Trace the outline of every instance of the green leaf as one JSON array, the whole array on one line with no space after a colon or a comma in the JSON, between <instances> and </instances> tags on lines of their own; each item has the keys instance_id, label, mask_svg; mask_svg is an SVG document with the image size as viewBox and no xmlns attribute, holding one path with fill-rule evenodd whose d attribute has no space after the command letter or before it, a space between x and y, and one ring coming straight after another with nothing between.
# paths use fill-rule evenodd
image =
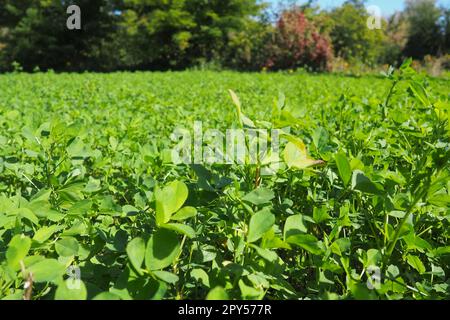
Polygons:
<instances>
[{"instance_id":1,"label":"green leaf","mask_svg":"<svg viewBox=\"0 0 450 320\"><path fill-rule=\"evenodd\" d=\"M166 223L170 221L172 214L178 211L183 205L187 199L188 195L188 189L186 185L182 182L178 181L174 181L167 186L162 189L156 188L155 192L156 208L156 220L158 225Z\"/></svg>"},{"instance_id":2,"label":"green leaf","mask_svg":"<svg viewBox=\"0 0 450 320\"><path fill-rule=\"evenodd\" d=\"M396 218L401 219L406 215L406 212L402 211L398 211L394 210L396 211L392 211L388 213L388 215Z\"/></svg>"},{"instance_id":3,"label":"green leaf","mask_svg":"<svg viewBox=\"0 0 450 320\"><path fill-rule=\"evenodd\" d=\"M51 189L42 189L34 195L31 199L30 205L31 204L35 202L42 202L40 201L48 202L50 198L52 191ZM35 139L34 137L33 139Z\"/></svg>"},{"instance_id":4,"label":"green leaf","mask_svg":"<svg viewBox=\"0 0 450 320\"><path fill-rule=\"evenodd\" d=\"M369 179L363 172L359 170L355 170L353 173L352 184L352 188L353 190L357 190L365 193L379 195L383 193L383 189L380 185L376 184Z\"/></svg>"},{"instance_id":5,"label":"green leaf","mask_svg":"<svg viewBox=\"0 0 450 320\"><path fill-rule=\"evenodd\" d=\"M241 291L242 298L245 300L260 300L264 297L265 291L261 288L257 289L251 286L246 285L244 281L241 278L238 283L239 287Z\"/></svg>"},{"instance_id":6,"label":"green leaf","mask_svg":"<svg viewBox=\"0 0 450 320\"><path fill-rule=\"evenodd\" d=\"M298 246L303 249L311 253L316 255L320 255L323 253L323 249L320 242L319 242L317 238L311 235L307 234L295 234L297 235L290 236L286 241L291 244L294 245Z\"/></svg>"},{"instance_id":7,"label":"green leaf","mask_svg":"<svg viewBox=\"0 0 450 320\"><path fill-rule=\"evenodd\" d=\"M410 252L412 250L417 250L421 252L424 252L424 250L431 251L432 247L430 243L415 234L416 233L411 232L411 233L404 237L403 238L407 245L407 248Z\"/></svg>"},{"instance_id":8,"label":"green leaf","mask_svg":"<svg viewBox=\"0 0 450 320\"><path fill-rule=\"evenodd\" d=\"M86 300L87 296L87 290L85 284L80 280L76 280L74 281L70 280L66 280L59 284L58 288L56 289L55 296L55 300Z\"/></svg>"},{"instance_id":9,"label":"green leaf","mask_svg":"<svg viewBox=\"0 0 450 320\"><path fill-rule=\"evenodd\" d=\"M20 263L27 255L29 251L31 246L31 242L30 238L24 235L15 235L11 240L8 245L6 253L6 258L8 266L15 271L20 269Z\"/></svg>"},{"instance_id":10,"label":"green leaf","mask_svg":"<svg viewBox=\"0 0 450 320\"><path fill-rule=\"evenodd\" d=\"M442 207L446 207L450 206L450 195L446 194L434 194L427 199L429 203L433 204L433 205Z\"/></svg>"},{"instance_id":11,"label":"green leaf","mask_svg":"<svg viewBox=\"0 0 450 320\"><path fill-rule=\"evenodd\" d=\"M263 249L255 245L251 245L252 248L254 248L258 255L266 260L270 262L274 262L277 261L278 257L278 256L275 252L268 249Z\"/></svg>"},{"instance_id":12,"label":"green leaf","mask_svg":"<svg viewBox=\"0 0 450 320\"><path fill-rule=\"evenodd\" d=\"M341 152L336 154L335 159L339 174L339 175L344 183L345 186L348 186L352 176L352 172L351 168L350 163L344 153Z\"/></svg>"},{"instance_id":13,"label":"green leaf","mask_svg":"<svg viewBox=\"0 0 450 320\"><path fill-rule=\"evenodd\" d=\"M190 274L192 278L194 278L197 282L201 283L207 287L209 288L210 286L209 277L207 273L202 269L198 268L194 269L193 269Z\"/></svg>"},{"instance_id":14,"label":"green leaf","mask_svg":"<svg viewBox=\"0 0 450 320\"><path fill-rule=\"evenodd\" d=\"M180 251L180 244L177 235L173 232L169 230L165 229L160 229L150 237L147 245L145 257L145 263L146 267L150 270L160 270L170 265L174 262L178 255Z\"/></svg>"},{"instance_id":15,"label":"green leaf","mask_svg":"<svg viewBox=\"0 0 450 320\"><path fill-rule=\"evenodd\" d=\"M237 114L240 126L243 127L255 128L255 124L247 117L242 113L241 103L238 97L233 90L229 90L230 95L234 104L235 104L237 112Z\"/></svg>"},{"instance_id":16,"label":"green leaf","mask_svg":"<svg viewBox=\"0 0 450 320\"><path fill-rule=\"evenodd\" d=\"M62 237L69 236L87 235L88 233L87 227L85 223L83 221L79 220L75 220L75 221L72 226L68 229L64 230L61 234Z\"/></svg>"},{"instance_id":17,"label":"green leaf","mask_svg":"<svg viewBox=\"0 0 450 320\"><path fill-rule=\"evenodd\" d=\"M423 86L419 83L415 81L411 81L410 84L410 89L413 93L416 98L422 103L424 107L429 107L431 104L426 91Z\"/></svg>"},{"instance_id":18,"label":"green leaf","mask_svg":"<svg viewBox=\"0 0 450 320\"><path fill-rule=\"evenodd\" d=\"M302 170L312 167L325 164L325 162L321 160L316 160L310 157L303 142L299 140L300 141L294 142L289 142L286 146L283 153L285 161L289 168L293 168L297 169Z\"/></svg>"},{"instance_id":19,"label":"green leaf","mask_svg":"<svg viewBox=\"0 0 450 320\"><path fill-rule=\"evenodd\" d=\"M284 229L283 236L285 240L289 237L293 235L300 234L304 234L308 232L307 228L304 222L303 215L299 214L298 215L294 215L287 218L285 224Z\"/></svg>"},{"instance_id":20,"label":"green leaf","mask_svg":"<svg viewBox=\"0 0 450 320\"><path fill-rule=\"evenodd\" d=\"M54 259L45 259L29 266L26 270L32 274L34 282L51 282L59 278L64 275L66 271L66 267Z\"/></svg>"},{"instance_id":21,"label":"green leaf","mask_svg":"<svg viewBox=\"0 0 450 320\"><path fill-rule=\"evenodd\" d=\"M341 257L347 252L350 250L351 244L351 240L347 238L338 238L331 246L331 248L333 252Z\"/></svg>"},{"instance_id":22,"label":"green leaf","mask_svg":"<svg viewBox=\"0 0 450 320\"><path fill-rule=\"evenodd\" d=\"M127 246L126 249L129 259L134 268L139 272L141 268L142 262L144 261L145 255L145 243L143 239L139 237L130 241Z\"/></svg>"},{"instance_id":23,"label":"green leaf","mask_svg":"<svg viewBox=\"0 0 450 320\"><path fill-rule=\"evenodd\" d=\"M70 184L66 185L61 189L57 191L58 194L60 198L64 202L64 206L72 205L77 202L83 200L83 193L82 193L86 185L82 182L75 182Z\"/></svg>"},{"instance_id":24,"label":"green leaf","mask_svg":"<svg viewBox=\"0 0 450 320\"><path fill-rule=\"evenodd\" d=\"M313 141L314 144L319 152L325 152L327 148L327 145L329 141L329 134L326 129L322 127L317 127L319 128L316 128L312 135Z\"/></svg>"},{"instance_id":25,"label":"green leaf","mask_svg":"<svg viewBox=\"0 0 450 320\"><path fill-rule=\"evenodd\" d=\"M313 212L313 218L316 223L319 224L328 220L331 218L328 213L328 211L326 207L324 206L320 208L314 207Z\"/></svg>"},{"instance_id":26,"label":"green leaf","mask_svg":"<svg viewBox=\"0 0 450 320\"><path fill-rule=\"evenodd\" d=\"M138 214L139 212L140 211L136 208L130 205L126 205L122 207L122 212L129 216L134 216Z\"/></svg>"},{"instance_id":27,"label":"green leaf","mask_svg":"<svg viewBox=\"0 0 450 320\"><path fill-rule=\"evenodd\" d=\"M26 208L18 208L20 209L16 209L15 214L30 221L31 222L36 225L39 225L39 220L38 218L30 209Z\"/></svg>"},{"instance_id":28,"label":"green leaf","mask_svg":"<svg viewBox=\"0 0 450 320\"><path fill-rule=\"evenodd\" d=\"M50 225L52 226L47 226L43 227L37 231L36 231L34 235L33 240L40 243L43 243L49 239L53 234L61 229L61 227L56 225Z\"/></svg>"},{"instance_id":29,"label":"green leaf","mask_svg":"<svg viewBox=\"0 0 450 320\"><path fill-rule=\"evenodd\" d=\"M441 247L437 248L432 251L434 255L438 256L448 254L450 254L450 246L445 246L447 247Z\"/></svg>"},{"instance_id":30,"label":"green leaf","mask_svg":"<svg viewBox=\"0 0 450 320\"><path fill-rule=\"evenodd\" d=\"M251 203L255 205L260 205L268 203L273 199L275 198L275 195L273 191L269 189L263 188L259 188L249 193L242 198L243 200Z\"/></svg>"},{"instance_id":31,"label":"green leaf","mask_svg":"<svg viewBox=\"0 0 450 320\"><path fill-rule=\"evenodd\" d=\"M58 254L59 255L63 257L68 257L73 256L78 254L79 247L79 243L76 239L71 237L67 237L57 241L55 244L55 249Z\"/></svg>"},{"instance_id":32,"label":"green leaf","mask_svg":"<svg viewBox=\"0 0 450 320\"><path fill-rule=\"evenodd\" d=\"M387 270L387 274L389 278L390 279L396 279L400 274L399 268L397 266L393 265L389 265L388 269Z\"/></svg>"},{"instance_id":33,"label":"green leaf","mask_svg":"<svg viewBox=\"0 0 450 320\"><path fill-rule=\"evenodd\" d=\"M174 284L179 281L179 277L176 275L170 272L164 271L153 271L153 273L156 277L165 282L170 284Z\"/></svg>"},{"instance_id":34,"label":"green leaf","mask_svg":"<svg viewBox=\"0 0 450 320\"><path fill-rule=\"evenodd\" d=\"M426 271L426 269L419 257L411 255L408 255L407 257L407 261L409 265L419 272L419 274L424 274Z\"/></svg>"},{"instance_id":35,"label":"green leaf","mask_svg":"<svg viewBox=\"0 0 450 320\"><path fill-rule=\"evenodd\" d=\"M373 266L378 266L382 259L382 255L380 251L376 249L369 249L367 252L367 259L365 265L366 268Z\"/></svg>"},{"instance_id":36,"label":"green leaf","mask_svg":"<svg viewBox=\"0 0 450 320\"><path fill-rule=\"evenodd\" d=\"M275 233L274 228L273 228L264 234L261 246L265 249L285 249L290 250L291 246L280 238L280 237L276 236Z\"/></svg>"},{"instance_id":37,"label":"green leaf","mask_svg":"<svg viewBox=\"0 0 450 320\"><path fill-rule=\"evenodd\" d=\"M196 208L187 206L179 210L176 214L171 217L171 220L180 221L185 220L189 218L193 217L197 215L197 211Z\"/></svg>"},{"instance_id":38,"label":"green leaf","mask_svg":"<svg viewBox=\"0 0 450 320\"><path fill-rule=\"evenodd\" d=\"M219 286L218 286L209 291L209 292L206 298L206 300L227 300L229 299L228 295L226 291L223 287Z\"/></svg>"},{"instance_id":39,"label":"green leaf","mask_svg":"<svg viewBox=\"0 0 450 320\"><path fill-rule=\"evenodd\" d=\"M46 200L40 200L45 197L42 194L41 197L37 198L37 199L30 202L26 207L27 208L32 211L32 213L36 215L36 217L41 218L46 218L52 210L50 203Z\"/></svg>"},{"instance_id":40,"label":"green leaf","mask_svg":"<svg viewBox=\"0 0 450 320\"><path fill-rule=\"evenodd\" d=\"M89 193L94 193L100 190L101 190L101 180L98 180L91 177L89 177L89 180L84 189L84 192Z\"/></svg>"},{"instance_id":41,"label":"green leaf","mask_svg":"<svg viewBox=\"0 0 450 320\"><path fill-rule=\"evenodd\" d=\"M233 102L235 106L237 111L237 115L239 120L241 119L241 113L242 115L241 108L241 103L238 97L234 91L230 89L231 90L228 90Z\"/></svg>"},{"instance_id":42,"label":"green leaf","mask_svg":"<svg viewBox=\"0 0 450 320\"><path fill-rule=\"evenodd\" d=\"M92 201L86 200L81 200L83 201L79 201L73 204L67 212L68 215L75 216L83 216L87 214L91 209L92 205Z\"/></svg>"},{"instance_id":43,"label":"green leaf","mask_svg":"<svg viewBox=\"0 0 450 320\"><path fill-rule=\"evenodd\" d=\"M191 239L196 237L196 234L193 228L187 225L175 223L167 223L169 224L165 224L161 225L161 227L167 229L172 230L178 233L185 235L189 238Z\"/></svg>"},{"instance_id":44,"label":"green leaf","mask_svg":"<svg viewBox=\"0 0 450 320\"><path fill-rule=\"evenodd\" d=\"M365 283L361 283L351 280L348 286L348 287L353 297L357 300L373 300L377 299L377 294L373 292L375 291L369 289Z\"/></svg>"},{"instance_id":45,"label":"green leaf","mask_svg":"<svg viewBox=\"0 0 450 320\"><path fill-rule=\"evenodd\" d=\"M271 212L269 208L264 208L264 209L254 214L251 218L249 226L248 235L248 242L254 242L261 238L267 231L271 229L271 228L275 222L275 216Z\"/></svg>"}]
</instances>

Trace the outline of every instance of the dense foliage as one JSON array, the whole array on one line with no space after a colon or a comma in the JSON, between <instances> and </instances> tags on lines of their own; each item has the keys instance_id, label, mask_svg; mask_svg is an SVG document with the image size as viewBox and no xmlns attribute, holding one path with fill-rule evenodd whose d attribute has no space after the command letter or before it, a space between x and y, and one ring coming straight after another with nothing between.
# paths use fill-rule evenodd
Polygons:
<instances>
[{"instance_id":1,"label":"dense foliage","mask_svg":"<svg viewBox=\"0 0 450 320\"><path fill-rule=\"evenodd\" d=\"M271 69L294 69L304 67L309 67L315 70L329 70L331 66L331 61L333 56L331 42L325 35L321 34L319 30L312 21L308 20L304 13L298 10L292 10L283 12L277 23L273 39L268 46L267 51L269 57L266 66Z\"/></svg>"},{"instance_id":2,"label":"dense foliage","mask_svg":"<svg viewBox=\"0 0 450 320\"><path fill-rule=\"evenodd\" d=\"M369 14L363 4L359 2L355 3L347 2L342 6L335 9L329 14L333 23L333 27L330 34L336 55L350 61L362 61L368 63L375 63L380 62L379 58L382 54L383 48L383 31L379 29L368 29L367 24Z\"/></svg>"},{"instance_id":3,"label":"dense foliage","mask_svg":"<svg viewBox=\"0 0 450 320\"><path fill-rule=\"evenodd\" d=\"M76 0L71 1L49 0L0 0L0 69L9 71L20 67L29 72L35 69L63 71L165 70L169 69L176 70L200 66L214 66L245 70L259 70L273 65L273 69L299 67L310 67L316 70L329 70L332 55L353 64L362 63L372 66L378 64L394 64L410 56L421 60L427 55L444 56L449 53L449 8L438 8L435 0L408 1L405 10L384 21L380 30L367 28L368 13L362 0L349 0L330 11L322 10L311 1L302 6L286 5L276 9L263 1L251 0L177 0L171 1L149 0ZM74 3L81 8L81 30L68 30L65 23L69 16L65 10Z\"/></svg>"},{"instance_id":4,"label":"dense foliage","mask_svg":"<svg viewBox=\"0 0 450 320\"><path fill-rule=\"evenodd\" d=\"M85 74L14 74L0 75L0 299L201 299L205 298L282 299L450 299L450 197L449 170L450 140L448 81L424 79L416 75L407 63L398 72L389 71L385 78L348 78L330 75L282 74L247 74L204 72ZM168 156L174 144L170 137L176 126L192 129L193 121L203 121L204 128L226 129L235 127L292 128L282 136L282 165L270 175L260 175L271 162L254 164L174 165ZM380 285L368 283L374 267L379 267ZM78 270L82 283L73 290L73 271Z\"/></svg>"},{"instance_id":5,"label":"dense foliage","mask_svg":"<svg viewBox=\"0 0 450 320\"><path fill-rule=\"evenodd\" d=\"M43 0L38 1L32 0L18 1L0 0L0 29L4 27L3 41L6 45L3 54L3 65L7 67L16 60L28 71L36 67L46 70L50 68L57 70L78 70L153 69L181 68L205 61L220 60L221 53L230 41L232 34L239 31L260 12L261 5L256 4L256 0L215 0L211 1L191 0L161 1L157 0L141 1L79 0L75 1ZM70 4L76 4L81 8L82 30L67 30L66 21L69 16L65 11Z\"/></svg>"},{"instance_id":6,"label":"dense foliage","mask_svg":"<svg viewBox=\"0 0 450 320\"><path fill-rule=\"evenodd\" d=\"M442 15L442 11L434 5L434 1L427 0L423 1L414 1L408 0L405 14L408 20L409 37L408 37L405 49L405 53L409 56L416 58L423 58L426 54L436 55L447 47L447 50L449 44L445 38L449 36L448 33L449 24L448 9L443 18Z\"/></svg>"}]
</instances>

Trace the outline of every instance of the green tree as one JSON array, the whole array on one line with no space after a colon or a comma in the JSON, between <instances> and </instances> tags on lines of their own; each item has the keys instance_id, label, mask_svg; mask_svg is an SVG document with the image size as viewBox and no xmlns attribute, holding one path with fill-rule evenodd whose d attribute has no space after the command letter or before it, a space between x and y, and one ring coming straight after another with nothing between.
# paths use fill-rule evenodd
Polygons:
<instances>
[{"instance_id":1,"label":"green tree","mask_svg":"<svg viewBox=\"0 0 450 320\"><path fill-rule=\"evenodd\" d=\"M444 33L440 25L440 20L443 13L437 6L435 0L407 0L405 12L408 22L409 27L408 32L408 40L404 51L405 55L415 58L421 59L426 55L437 55L443 47L443 35Z\"/></svg>"},{"instance_id":2,"label":"green tree","mask_svg":"<svg viewBox=\"0 0 450 320\"><path fill-rule=\"evenodd\" d=\"M237 50L246 51L246 44L240 41L243 34L250 36L246 31L254 31L259 27L253 17L259 15L263 6L259 5L256 0L212 0L208 1L200 0L175 0L171 1L151 0L123 0L119 6L119 13L120 19L117 30L117 35L114 41L106 44L107 51L115 54L107 54L111 61L112 65L116 64L128 68L161 69L176 69L183 68L203 62L216 61L226 65L231 65L227 59L233 59L242 54L230 54L230 45L243 44Z\"/></svg>"},{"instance_id":3,"label":"green tree","mask_svg":"<svg viewBox=\"0 0 450 320\"><path fill-rule=\"evenodd\" d=\"M449 54L450 52L450 9L443 9L444 13L443 25L444 35L444 39L443 52L447 54Z\"/></svg>"},{"instance_id":4,"label":"green tree","mask_svg":"<svg viewBox=\"0 0 450 320\"><path fill-rule=\"evenodd\" d=\"M382 51L383 37L383 31L378 29L368 29L367 22L369 16L362 1L356 0L346 1L343 5L332 10L329 16L333 22L333 26L330 34L334 49L335 55L352 62L356 60L362 62L371 64L376 63Z\"/></svg>"},{"instance_id":5,"label":"green tree","mask_svg":"<svg viewBox=\"0 0 450 320\"><path fill-rule=\"evenodd\" d=\"M190 44L190 40L192 36L189 30L195 26L192 16L186 9L186 0L161 1L159 0L123 0L119 8L120 19L117 36L119 47L127 49L121 56L122 60L119 63L129 66L130 63L139 68L164 68L177 66L184 57L185 52Z\"/></svg>"},{"instance_id":6,"label":"green tree","mask_svg":"<svg viewBox=\"0 0 450 320\"><path fill-rule=\"evenodd\" d=\"M186 0L188 9L192 14L196 25L192 31L193 36L192 41L192 45L189 52L192 57L202 57L208 61L215 60L220 60L222 53L227 51L227 48L231 41L236 41L237 35L243 32L250 38L253 36L244 32L249 31L255 31L259 27L255 25L253 18L260 15L261 10L265 7L254 0L212 0L208 1L200 0Z\"/></svg>"},{"instance_id":7,"label":"green tree","mask_svg":"<svg viewBox=\"0 0 450 320\"><path fill-rule=\"evenodd\" d=\"M393 65L401 63L402 60L404 60L403 53L407 43L408 39L408 22L405 16L402 12L399 12L388 18L385 32L386 36L384 39L383 46L384 48L381 54L380 61L382 63L389 64Z\"/></svg>"},{"instance_id":8,"label":"green tree","mask_svg":"<svg viewBox=\"0 0 450 320\"><path fill-rule=\"evenodd\" d=\"M114 17L111 13L113 9L112 2L97 0L60 1L56 0L44 1L20 0L22 1L0 0L1 26L7 30L3 35L2 40L5 46L1 53L1 59L4 65L9 66L13 61L17 61L28 71L38 66L42 69L57 69L72 70L95 69L98 64L97 57L98 45L105 39L112 28ZM82 11L82 30L69 30L66 26L66 21L69 16L66 11L70 4L78 5Z\"/></svg>"},{"instance_id":9,"label":"green tree","mask_svg":"<svg viewBox=\"0 0 450 320\"><path fill-rule=\"evenodd\" d=\"M274 30L273 26L266 21L257 21L252 19L248 19L240 30L231 31L228 35L228 43L223 49L220 60L223 66L233 68L233 69L259 71L264 66L267 61L267 44L272 38Z\"/></svg>"}]
</instances>

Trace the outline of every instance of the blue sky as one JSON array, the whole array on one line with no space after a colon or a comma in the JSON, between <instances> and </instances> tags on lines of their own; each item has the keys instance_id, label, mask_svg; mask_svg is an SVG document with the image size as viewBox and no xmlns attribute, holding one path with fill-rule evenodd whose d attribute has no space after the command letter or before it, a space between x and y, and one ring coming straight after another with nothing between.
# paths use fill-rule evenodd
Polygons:
<instances>
[{"instance_id":1,"label":"blue sky","mask_svg":"<svg viewBox=\"0 0 450 320\"><path fill-rule=\"evenodd\" d=\"M379 6L381 10L383 15L389 15L393 13L397 10L403 9L404 4L404 0L368 0L366 5L374 5ZM346 0L318 0L318 4L322 7L320 8L328 9L341 5ZM439 0L438 3L447 7L450 7L450 0ZM266 0L273 3L277 3L277 0ZM299 0L298 3L302 3L307 2Z\"/></svg>"}]
</instances>

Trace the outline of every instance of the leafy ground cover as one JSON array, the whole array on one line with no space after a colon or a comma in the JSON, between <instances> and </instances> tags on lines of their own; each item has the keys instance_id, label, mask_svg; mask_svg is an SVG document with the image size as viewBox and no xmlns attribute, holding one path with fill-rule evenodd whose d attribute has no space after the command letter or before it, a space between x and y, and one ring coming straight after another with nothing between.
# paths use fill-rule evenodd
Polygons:
<instances>
[{"instance_id":1,"label":"leafy ground cover","mask_svg":"<svg viewBox=\"0 0 450 320\"><path fill-rule=\"evenodd\" d=\"M402 69L382 77L351 78L332 75L285 74L255 74L203 72L85 74L12 74L0 76L0 299L333 299L450 299L449 121L448 80L422 78L405 64ZM174 147L170 135L177 126L192 129L194 121L202 121L204 127L222 129L238 127L290 128L290 133L283 135L281 168L271 175L261 176L261 169L271 163L223 165L175 165L168 160L168 150Z\"/></svg>"}]
</instances>

